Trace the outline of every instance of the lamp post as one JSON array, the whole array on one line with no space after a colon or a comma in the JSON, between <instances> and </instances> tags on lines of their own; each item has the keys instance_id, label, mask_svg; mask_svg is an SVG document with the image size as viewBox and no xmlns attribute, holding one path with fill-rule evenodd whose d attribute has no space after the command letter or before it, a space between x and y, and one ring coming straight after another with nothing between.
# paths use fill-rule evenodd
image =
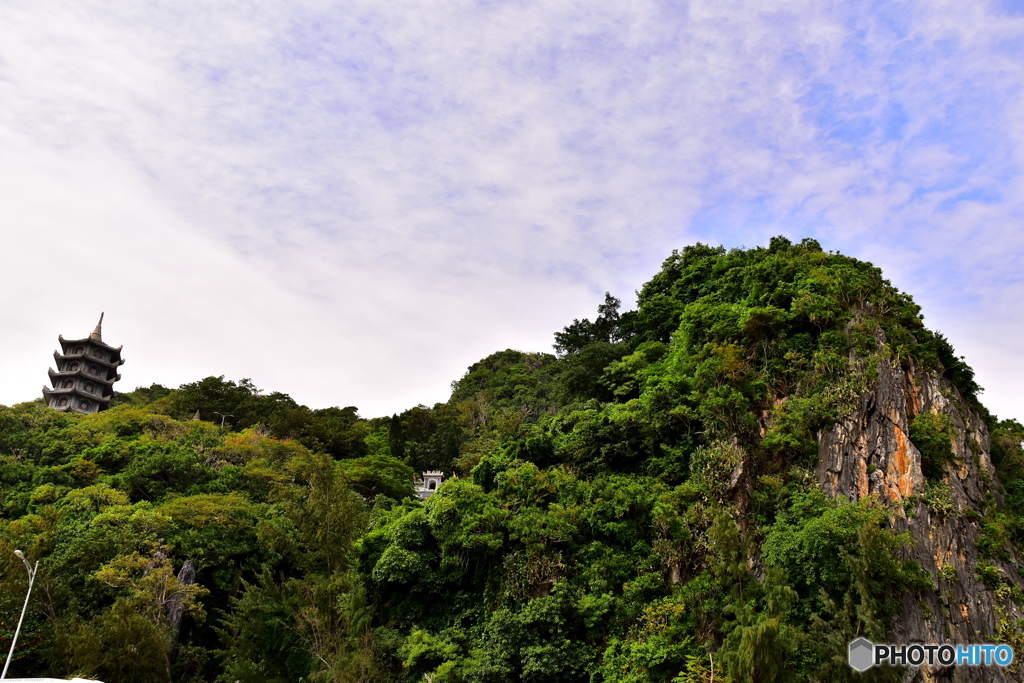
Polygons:
<instances>
[{"instance_id":1,"label":"lamp post","mask_svg":"<svg viewBox=\"0 0 1024 683\"><path fill-rule=\"evenodd\" d=\"M223 428L225 425L225 421L226 417L235 417L234 415L228 414L223 414L219 412L215 411L214 410L214 414L217 414L222 416L221 427Z\"/></svg>"},{"instance_id":2,"label":"lamp post","mask_svg":"<svg viewBox=\"0 0 1024 683\"><path fill-rule=\"evenodd\" d=\"M22 611L12 642L10 651L7 658L2 674L0 674L0 680L6 679L6 675L13 656L17 640L27 608L28 603L38 566L39 562L35 562L35 567L31 566L20 549L13 551L17 557L21 559L25 566L29 576L29 585Z\"/></svg>"}]
</instances>

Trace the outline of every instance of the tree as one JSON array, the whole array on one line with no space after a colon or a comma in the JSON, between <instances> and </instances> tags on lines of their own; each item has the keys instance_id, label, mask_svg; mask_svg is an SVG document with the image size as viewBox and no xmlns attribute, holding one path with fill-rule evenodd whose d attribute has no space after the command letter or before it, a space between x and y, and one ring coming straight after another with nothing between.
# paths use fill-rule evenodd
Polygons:
<instances>
[{"instance_id":1,"label":"tree","mask_svg":"<svg viewBox=\"0 0 1024 683\"><path fill-rule=\"evenodd\" d=\"M622 340L619 310L621 303L619 299L606 292L604 302L598 306L598 315L592 323L589 319L580 320L576 319L561 332L556 332L554 347L560 355L577 353L590 344L597 342L611 343Z\"/></svg>"}]
</instances>

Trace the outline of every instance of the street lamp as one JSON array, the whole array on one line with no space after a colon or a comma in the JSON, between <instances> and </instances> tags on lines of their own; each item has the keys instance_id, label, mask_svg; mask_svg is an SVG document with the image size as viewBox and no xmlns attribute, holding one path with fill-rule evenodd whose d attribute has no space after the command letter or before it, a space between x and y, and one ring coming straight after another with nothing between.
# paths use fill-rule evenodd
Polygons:
<instances>
[{"instance_id":1,"label":"street lamp","mask_svg":"<svg viewBox=\"0 0 1024 683\"><path fill-rule=\"evenodd\" d=\"M24 604L5 665L2 674L0 674L0 680L6 679L6 675L14 653L16 643L26 611L39 562L35 562L35 567L31 566L25 557L21 550L15 550L14 554L21 559L25 566L29 576L29 585Z\"/></svg>"},{"instance_id":2,"label":"street lamp","mask_svg":"<svg viewBox=\"0 0 1024 683\"><path fill-rule=\"evenodd\" d=\"M223 428L225 425L225 421L226 417L236 417L233 415L219 413L221 412L214 411L214 414L217 414L222 416L221 427Z\"/></svg>"}]
</instances>

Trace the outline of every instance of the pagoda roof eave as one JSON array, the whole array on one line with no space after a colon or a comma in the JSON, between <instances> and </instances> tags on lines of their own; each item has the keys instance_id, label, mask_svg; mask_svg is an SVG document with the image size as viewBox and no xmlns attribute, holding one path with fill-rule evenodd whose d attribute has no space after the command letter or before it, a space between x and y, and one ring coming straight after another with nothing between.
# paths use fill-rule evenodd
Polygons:
<instances>
[{"instance_id":1,"label":"pagoda roof eave","mask_svg":"<svg viewBox=\"0 0 1024 683\"><path fill-rule=\"evenodd\" d=\"M83 339L75 340L66 340L61 335L58 336L59 341L62 345L85 344L90 344L98 346L107 350L119 353L123 349L123 345L116 347L111 346L102 341L93 339L88 337Z\"/></svg>"},{"instance_id":2,"label":"pagoda roof eave","mask_svg":"<svg viewBox=\"0 0 1024 683\"><path fill-rule=\"evenodd\" d=\"M81 369L72 371L61 372L48 368L48 375L52 380L56 378L81 377L89 381L95 382L109 386L121 379L120 373L109 379L104 379L84 373Z\"/></svg>"},{"instance_id":3,"label":"pagoda roof eave","mask_svg":"<svg viewBox=\"0 0 1024 683\"><path fill-rule=\"evenodd\" d=\"M60 389L48 388L44 386L43 391L44 396L48 397L52 395L58 395L75 396L90 400L94 400L104 404L109 404L113 396L102 397L80 391L76 387L65 389Z\"/></svg>"},{"instance_id":4,"label":"pagoda roof eave","mask_svg":"<svg viewBox=\"0 0 1024 683\"><path fill-rule=\"evenodd\" d=\"M89 356L85 353L77 354L62 354L54 350L54 358L60 365L60 361L71 359L80 359L86 362L93 363L100 365L109 369L116 369L125 363L125 360L120 358L115 362L106 361Z\"/></svg>"}]
</instances>

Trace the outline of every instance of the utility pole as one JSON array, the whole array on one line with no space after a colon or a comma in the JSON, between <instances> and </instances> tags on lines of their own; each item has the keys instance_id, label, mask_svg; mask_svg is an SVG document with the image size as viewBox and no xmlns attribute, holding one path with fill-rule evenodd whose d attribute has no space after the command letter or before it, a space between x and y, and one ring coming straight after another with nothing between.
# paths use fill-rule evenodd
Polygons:
<instances>
[{"instance_id":1,"label":"utility pole","mask_svg":"<svg viewBox=\"0 0 1024 683\"><path fill-rule=\"evenodd\" d=\"M34 568L28 562L21 550L14 550L15 555L21 559L25 566L29 576L29 585L24 604L14 636L8 656L2 674L0 674L0 680L6 679L6 675L13 656L17 640L27 608L31 592L38 567L39 562L37 561Z\"/></svg>"}]
</instances>

